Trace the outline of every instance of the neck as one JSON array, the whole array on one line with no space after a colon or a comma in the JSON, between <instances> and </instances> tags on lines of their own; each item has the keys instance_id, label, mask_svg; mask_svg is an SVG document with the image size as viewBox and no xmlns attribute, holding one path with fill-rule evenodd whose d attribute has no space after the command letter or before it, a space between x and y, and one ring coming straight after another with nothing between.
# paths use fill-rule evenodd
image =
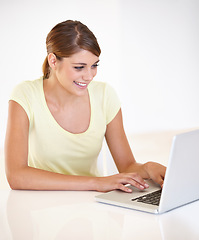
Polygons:
<instances>
[{"instance_id":1,"label":"neck","mask_svg":"<svg viewBox=\"0 0 199 240\"><path fill-rule=\"evenodd\" d=\"M53 77L49 77L49 78L44 80L43 83L44 92L46 100L56 106L59 107L63 108L69 105L71 106L71 105L83 100L86 96L85 95L81 96L76 95L72 94L62 87L57 80L52 78Z\"/></svg>"}]
</instances>

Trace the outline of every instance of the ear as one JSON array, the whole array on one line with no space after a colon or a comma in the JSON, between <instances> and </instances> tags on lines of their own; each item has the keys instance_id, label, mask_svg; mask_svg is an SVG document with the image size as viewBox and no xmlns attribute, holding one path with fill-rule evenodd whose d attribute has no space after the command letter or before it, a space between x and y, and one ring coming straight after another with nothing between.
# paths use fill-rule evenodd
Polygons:
<instances>
[{"instance_id":1,"label":"ear","mask_svg":"<svg viewBox=\"0 0 199 240\"><path fill-rule=\"evenodd\" d=\"M53 69L55 69L56 65L57 59L55 55L56 54L50 53L48 56L48 60L49 66Z\"/></svg>"}]
</instances>

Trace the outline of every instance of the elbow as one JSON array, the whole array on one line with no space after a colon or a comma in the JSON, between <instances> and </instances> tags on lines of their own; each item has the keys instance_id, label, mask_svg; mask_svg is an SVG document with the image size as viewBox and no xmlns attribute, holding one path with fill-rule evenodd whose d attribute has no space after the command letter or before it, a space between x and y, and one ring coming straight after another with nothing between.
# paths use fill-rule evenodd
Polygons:
<instances>
[{"instance_id":1,"label":"elbow","mask_svg":"<svg viewBox=\"0 0 199 240\"><path fill-rule=\"evenodd\" d=\"M9 185L12 190L21 190L25 189L24 184L22 178L21 178L19 173L6 173L7 180Z\"/></svg>"},{"instance_id":2,"label":"elbow","mask_svg":"<svg viewBox=\"0 0 199 240\"><path fill-rule=\"evenodd\" d=\"M11 189L12 190L21 190L14 184L10 184L12 183L8 182Z\"/></svg>"},{"instance_id":3,"label":"elbow","mask_svg":"<svg viewBox=\"0 0 199 240\"><path fill-rule=\"evenodd\" d=\"M22 188L20 188L17 184L12 182L13 181L8 181L9 185L12 190L22 190Z\"/></svg>"},{"instance_id":4,"label":"elbow","mask_svg":"<svg viewBox=\"0 0 199 240\"><path fill-rule=\"evenodd\" d=\"M7 177L7 180L9 185L12 190L20 190L19 185L18 186L17 181L14 180L13 177Z\"/></svg>"}]
</instances>

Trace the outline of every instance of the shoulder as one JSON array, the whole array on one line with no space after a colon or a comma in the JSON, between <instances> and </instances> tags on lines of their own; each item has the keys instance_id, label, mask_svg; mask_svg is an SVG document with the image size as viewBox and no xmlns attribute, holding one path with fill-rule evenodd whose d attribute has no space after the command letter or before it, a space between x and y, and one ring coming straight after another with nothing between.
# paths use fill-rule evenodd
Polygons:
<instances>
[{"instance_id":1,"label":"shoulder","mask_svg":"<svg viewBox=\"0 0 199 240\"><path fill-rule=\"evenodd\" d=\"M103 91L107 84L108 83L96 81L92 81L89 85L89 89L92 90L96 90Z\"/></svg>"},{"instance_id":2,"label":"shoulder","mask_svg":"<svg viewBox=\"0 0 199 240\"><path fill-rule=\"evenodd\" d=\"M16 102L23 107L28 116L29 120L32 115L32 110L31 110L32 103L34 103L36 98L37 100L38 98L38 94L40 94L40 90L42 85L42 78L39 79L31 81L26 81L22 82L15 86L11 93L9 100L12 100Z\"/></svg>"},{"instance_id":3,"label":"shoulder","mask_svg":"<svg viewBox=\"0 0 199 240\"><path fill-rule=\"evenodd\" d=\"M106 118L106 122L107 124L112 121L113 118L115 117L121 106L120 100L114 88L110 85L107 83L94 81L90 83L89 89L96 100L102 104L103 111Z\"/></svg>"},{"instance_id":4,"label":"shoulder","mask_svg":"<svg viewBox=\"0 0 199 240\"><path fill-rule=\"evenodd\" d=\"M16 85L13 90L14 92L19 91L26 91L24 92L29 91L27 92L33 91L39 88L41 84L42 78L39 79L26 81L24 81Z\"/></svg>"},{"instance_id":5,"label":"shoulder","mask_svg":"<svg viewBox=\"0 0 199 240\"><path fill-rule=\"evenodd\" d=\"M89 87L89 91L94 94L94 95L100 97L98 96L102 96L105 102L106 101L111 99L115 100L116 98L118 102L118 95L114 88L109 84L105 82L94 81L90 83Z\"/></svg>"},{"instance_id":6,"label":"shoulder","mask_svg":"<svg viewBox=\"0 0 199 240\"><path fill-rule=\"evenodd\" d=\"M32 97L33 96L38 94L39 90L41 87L42 82L42 78L38 79L30 81L24 81L16 85L13 89L10 96L10 99L25 99L23 98L31 99Z\"/></svg>"},{"instance_id":7,"label":"shoulder","mask_svg":"<svg viewBox=\"0 0 199 240\"><path fill-rule=\"evenodd\" d=\"M115 92L114 88L112 86L105 82L96 81L92 81L89 86L89 90L92 91L94 91L96 95L98 93L102 94L102 93L106 95L107 94L109 94L109 92Z\"/></svg>"}]
</instances>

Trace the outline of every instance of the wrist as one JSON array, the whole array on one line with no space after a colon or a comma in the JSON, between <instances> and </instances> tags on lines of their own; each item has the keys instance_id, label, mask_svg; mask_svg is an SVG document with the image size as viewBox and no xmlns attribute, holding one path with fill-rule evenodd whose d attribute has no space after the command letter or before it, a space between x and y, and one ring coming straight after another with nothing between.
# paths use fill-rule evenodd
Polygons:
<instances>
[{"instance_id":1,"label":"wrist","mask_svg":"<svg viewBox=\"0 0 199 240\"><path fill-rule=\"evenodd\" d=\"M93 177L91 181L91 186L93 187L91 187L93 191L100 191L100 186L101 178L103 177Z\"/></svg>"},{"instance_id":2,"label":"wrist","mask_svg":"<svg viewBox=\"0 0 199 240\"><path fill-rule=\"evenodd\" d=\"M149 179L150 177L150 173L149 175L150 170L151 162L148 162L143 164L143 169L145 177L143 178Z\"/></svg>"},{"instance_id":3,"label":"wrist","mask_svg":"<svg viewBox=\"0 0 199 240\"><path fill-rule=\"evenodd\" d=\"M149 178L149 173L148 175L149 169L149 164L150 166L149 162L143 164L135 162L136 163L131 164L131 165L127 170L126 172L134 172L138 173L141 177L145 179Z\"/></svg>"}]
</instances>

